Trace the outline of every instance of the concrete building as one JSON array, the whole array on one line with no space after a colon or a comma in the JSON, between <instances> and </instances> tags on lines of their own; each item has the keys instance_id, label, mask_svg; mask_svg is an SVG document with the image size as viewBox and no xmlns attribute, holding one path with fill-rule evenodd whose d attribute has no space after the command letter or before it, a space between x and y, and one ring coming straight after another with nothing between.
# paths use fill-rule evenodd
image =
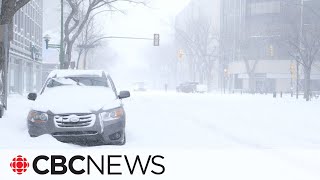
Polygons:
<instances>
[{"instance_id":1,"label":"concrete building","mask_svg":"<svg viewBox=\"0 0 320 180\"><path fill-rule=\"evenodd\" d=\"M220 26L220 0L191 0L187 6L176 16L175 25L176 48L177 60L176 59L177 64L176 69L177 73L176 82L179 83L187 81L194 81L207 84L211 90L218 89L219 79L219 62L218 51L214 52L218 47L218 41L212 40L219 34Z\"/></svg>"},{"instance_id":2,"label":"concrete building","mask_svg":"<svg viewBox=\"0 0 320 180\"><path fill-rule=\"evenodd\" d=\"M9 65L9 82L9 93L18 93L22 94L39 90L42 84L41 66L42 62L42 42L43 8L43 0L32 0L16 13L13 20L14 26L14 31L13 40L11 43Z\"/></svg>"},{"instance_id":3,"label":"concrete building","mask_svg":"<svg viewBox=\"0 0 320 180\"><path fill-rule=\"evenodd\" d=\"M227 87L231 90L253 90L257 92L272 92L277 91L290 92L296 88L296 72L296 60L289 46L284 40L291 28L290 23L295 24L299 31L304 30L309 24L317 21L309 21L311 17L315 18L315 14L320 8L320 4L318 0L229 0L222 0L221 5L221 61L225 69L224 78ZM312 80L312 90L320 90L320 67L318 63L313 66L311 78ZM303 90L303 71L301 67L299 73L301 78L299 88ZM290 19L287 17L296 17Z\"/></svg>"}]
</instances>

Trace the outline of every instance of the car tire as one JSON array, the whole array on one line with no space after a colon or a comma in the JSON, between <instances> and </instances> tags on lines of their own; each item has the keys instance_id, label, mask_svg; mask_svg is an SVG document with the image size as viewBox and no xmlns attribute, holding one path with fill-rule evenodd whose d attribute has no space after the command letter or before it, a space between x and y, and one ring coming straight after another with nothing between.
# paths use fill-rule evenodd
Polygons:
<instances>
[{"instance_id":1,"label":"car tire","mask_svg":"<svg viewBox=\"0 0 320 180\"><path fill-rule=\"evenodd\" d=\"M102 144L107 145L116 145L121 146L126 144L126 136L124 131L123 131L121 136L123 136L118 140L109 142L108 140L108 142L103 139L105 138L101 138Z\"/></svg>"}]
</instances>

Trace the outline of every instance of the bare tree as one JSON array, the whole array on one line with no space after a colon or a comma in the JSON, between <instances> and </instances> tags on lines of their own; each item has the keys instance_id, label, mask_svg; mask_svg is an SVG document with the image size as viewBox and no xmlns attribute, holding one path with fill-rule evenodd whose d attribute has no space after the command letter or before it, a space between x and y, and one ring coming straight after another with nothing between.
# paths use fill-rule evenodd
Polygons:
<instances>
[{"instance_id":1,"label":"bare tree","mask_svg":"<svg viewBox=\"0 0 320 180\"><path fill-rule=\"evenodd\" d=\"M288 45L288 50L290 55L296 60L297 64L302 66L304 75L304 96L307 101L311 100L310 99L311 91L311 75L312 69L315 63L315 61L319 60L320 56L320 24L318 21L319 17L316 10L315 12L311 6L293 6L289 10L290 15L285 17L284 21L287 22L286 33L283 38L284 42ZM304 17L302 14L304 13L297 13L297 9L301 9L302 8L308 8L309 12L308 16ZM297 19L301 19L301 22L297 21Z\"/></svg>"},{"instance_id":2,"label":"bare tree","mask_svg":"<svg viewBox=\"0 0 320 180\"><path fill-rule=\"evenodd\" d=\"M72 56L73 48L74 44L86 25L91 15L98 9L106 7L110 9L114 9L119 10L114 4L118 2L127 2L139 4L143 4L145 3L141 1L127 0L66 0L69 10L66 20L64 24L64 41L66 49L66 60L63 66L64 68L68 68L70 64Z\"/></svg>"},{"instance_id":3,"label":"bare tree","mask_svg":"<svg viewBox=\"0 0 320 180\"><path fill-rule=\"evenodd\" d=\"M0 20L1 30L2 34L4 30L3 27L3 25L8 25L9 29L9 40L12 40L13 36L13 18L16 12L30 1L31 0L2 0L1 9ZM2 50L0 53L1 53L0 67L3 72L4 63L5 59L3 50L4 49L3 38L2 38L0 43L0 47ZM8 43L8 46L10 46L10 43ZM9 49L9 47L5 47L8 49ZM3 80L3 76L2 74L2 78Z\"/></svg>"},{"instance_id":4,"label":"bare tree","mask_svg":"<svg viewBox=\"0 0 320 180\"><path fill-rule=\"evenodd\" d=\"M91 50L101 45L102 44L98 41L97 40L103 37L103 35L101 31L98 27L99 27L97 23L94 21L94 17L92 17L87 23L85 26L84 31L81 32L81 33L77 39L77 48L78 56L76 66L77 69L82 68L82 69L86 69L87 67L87 56L90 50ZM80 62L82 55L83 57L82 64ZM82 65L83 66L81 68L80 65Z\"/></svg>"},{"instance_id":5,"label":"bare tree","mask_svg":"<svg viewBox=\"0 0 320 180\"><path fill-rule=\"evenodd\" d=\"M304 96L308 102L310 100L311 90L310 88L311 84L311 72L315 61L319 58L320 54L319 49L320 51L320 26L316 26L310 25L311 26L302 33L292 31L288 37L287 42L290 46L290 54L291 54L293 58L295 58L298 64L302 65L304 74Z\"/></svg>"},{"instance_id":6,"label":"bare tree","mask_svg":"<svg viewBox=\"0 0 320 180\"><path fill-rule=\"evenodd\" d=\"M249 45L248 39L244 40L243 39L240 43L239 58L242 59L245 65L246 71L248 75L249 85L249 92L251 93L255 93L256 89L255 85L256 81L255 74L256 68L259 62L258 58L253 56L252 55L252 50Z\"/></svg>"},{"instance_id":7,"label":"bare tree","mask_svg":"<svg viewBox=\"0 0 320 180\"><path fill-rule=\"evenodd\" d=\"M187 56L190 56L189 61L190 59L189 65L190 64L193 74L198 73L200 77L201 84L206 78L208 86L211 91L212 88L212 84L214 76L213 72L214 70L214 66L216 61L219 57L219 35L214 29L211 19L207 17L203 16L197 17L190 17L186 18L185 27L186 30L182 30L176 27L177 39L184 48L185 48ZM192 76L195 78L195 75Z\"/></svg>"}]
</instances>

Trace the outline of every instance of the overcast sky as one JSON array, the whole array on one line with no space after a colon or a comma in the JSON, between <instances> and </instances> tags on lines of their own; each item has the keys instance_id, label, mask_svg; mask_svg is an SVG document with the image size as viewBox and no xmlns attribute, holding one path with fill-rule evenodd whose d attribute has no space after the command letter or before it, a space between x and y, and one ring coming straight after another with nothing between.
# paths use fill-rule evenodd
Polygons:
<instances>
[{"instance_id":1,"label":"overcast sky","mask_svg":"<svg viewBox=\"0 0 320 180\"><path fill-rule=\"evenodd\" d=\"M100 22L106 36L124 36L143 37L152 38L154 33L161 33L161 44L172 41L173 31L172 27L173 27L175 15L183 9L190 0L149 0L148 7L140 6L129 4L119 4L117 7L125 12L125 14L119 13L108 13L100 15L98 21ZM143 58L143 49L154 48L151 41L142 41L120 40L108 40L108 46L114 50L118 55L120 59L127 61L125 65L138 66L144 63L138 59ZM44 0L44 35L49 34L52 38L51 43L59 43L59 27L60 20L59 11L60 9L59 4L60 0ZM54 62L54 61L58 62L58 54L57 50L48 50L44 52L44 61Z\"/></svg>"}]
</instances>

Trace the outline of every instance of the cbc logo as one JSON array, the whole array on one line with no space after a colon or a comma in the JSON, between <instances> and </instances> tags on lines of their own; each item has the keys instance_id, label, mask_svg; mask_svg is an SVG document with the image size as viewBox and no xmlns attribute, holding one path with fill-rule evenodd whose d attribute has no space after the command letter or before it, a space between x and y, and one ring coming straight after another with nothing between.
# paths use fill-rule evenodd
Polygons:
<instances>
[{"instance_id":1,"label":"cbc logo","mask_svg":"<svg viewBox=\"0 0 320 180\"><path fill-rule=\"evenodd\" d=\"M18 173L16 174L20 175L27 171L27 170L29 166L29 164L26 158L25 158L20 155L16 157L15 157L10 164L11 169L12 167L13 172Z\"/></svg>"}]
</instances>

